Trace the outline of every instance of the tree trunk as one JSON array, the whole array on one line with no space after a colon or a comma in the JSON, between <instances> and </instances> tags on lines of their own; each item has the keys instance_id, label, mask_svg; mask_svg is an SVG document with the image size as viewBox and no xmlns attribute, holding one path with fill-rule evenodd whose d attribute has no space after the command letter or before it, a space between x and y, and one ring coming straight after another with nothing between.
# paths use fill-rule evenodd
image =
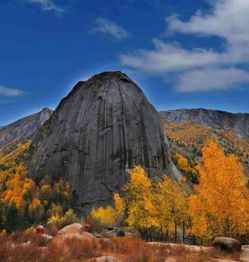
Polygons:
<instances>
[{"instance_id":1,"label":"tree trunk","mask_svg":"<svg viewBox=\"0 0 249 262\"><path fill-rule=\"evenodd\" d=\"M177 225L176 221L174 221L174 225L175 231L174 229L175 233L174 232L175 235L175 243L177 243Z\"/></svg>"},{"instance_id":2,"label":"tree trunk","mask_svg":"<svg viewBox=\"0 0 249 262\"><path fill-rule=\"evenodd\" d=\"M183 228L183 235L182 240L184 244L185 242L185 223L184 221L182 226L183 226L182 230Z\"/></svg>"}]
</instances>

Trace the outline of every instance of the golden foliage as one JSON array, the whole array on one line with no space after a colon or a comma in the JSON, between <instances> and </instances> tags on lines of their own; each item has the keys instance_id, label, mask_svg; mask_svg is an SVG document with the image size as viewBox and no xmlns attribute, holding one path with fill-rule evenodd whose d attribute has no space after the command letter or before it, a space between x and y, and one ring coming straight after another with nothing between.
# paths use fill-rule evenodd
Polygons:
<instances>
[{"instance_id":1,"label":"golden foliage","mask_svg":"<svg viewBox=\"0 0 249 262\"><path fill-rule=\"evenodd\" d=\"M152 231L165 235L174 233L176 239L177 227L182 227L183 231L189 225L188 204L188 196L187 191L184 185L172 180L166 175L159 181L154 181L150 179L144 169L139 166L137 166L129 171L130 176L130 180L123 188L124 193L123 197L116 193L114 195L114 207L109 206L105 208L93 209L91 212L90 216L103 225L126 225L131 229L138 231L146 238L148 238Z\"/></svg>"},{"instance_id":2,"label":"golden foliage","mask_svg":"<svg viewBox=\"0 0 249 262\"><path fill-rule=\"evenodd\" d=\"M0 220L5 221L6 222L0 223L0 229L8 226L8 232L19 227L25 227L30 225L28 224L45 222L51 214L54 205L61 205L62 211L63 212L67 210L69 206L70 194L70 188L69 184L62 180L51 184L48 178L44 178L43 183L39 187L30 177L29 179L25 163L25 153L31 143L31 140L23 144L15 142L8 146L12 148L5 148L0 151L0 201L1 205L0 214ZM14 226L7 225L10 216L16 224ZM18 215L23 217L26 219L19 219Z\"/></svg>"},{"instance_id":3,"label":"golden foliage","mask_svg":"<svg viewBox=\"0 0 249 262\"><path fill-rule=\"evenodd\" d=\"M90 217L95 221L104 226L114 226L116 223L116 213L114 208L110 206L108 206L105 208L101 207L97 209L92 209L90 213Z\"/></svg>"},{"instance_id":4,"label":"golden foliage","mask_svg":"<svg viewBox=\"0 0 249 262\"><path fill-rule=\"evenodd\" d=\"M247 185L247 180L244 175L243 168L235 155L230 155L226 156L222 148L215 141L209 140L203 149L203 162L198 167L200 178L200 184L195 186L196 193L190 197L190 204L191 214L193 218L193 233L202 237L211 238L219 235L236 237L237 236L248 232L249 220L249 198Z\"/></svg>"},{"instance_id":5,"label":"golden foliage","mask_svg":"<svg viewBox=\"0 0 249 262\"><path fill-rule=\"evenodd\" d=\"M202 148L205 144L210 138L220 143L224 148L225 152L230 154L234 154L238 156L243 165L247 167L247 171L249 174L249 163L248 159L249 155L249 140L244 138L238 137L232 128L227 128L219 130L196 123L189 121L184 122L180 123L174 123L165 119L164 124L164 130L168 137L171 142L173 152L186 156L190 159L191 157L191 168L197 162L198 162L201 155Z\"/></svg>"},{"instance_id":6,"label":"golden foliage","mask_svg":"<svg viewBox=\"0 0 249 262\"><path fill-rule=\"evenodd\" d=\"M123 198L122 199L118 193L114 193L114 197L113 195L114 200L115 212L116 221L118 224L122 224L124 219L125 213L125 202Z\"/></svg>"},{"instance_id":7,"label":"golden foliage","mask_svg":"<svg viewBox=\"0 0 249 262\"><path fill-rule=\"evenodd\" d=\"M153 185L147 174L143 168L137 165L135 168L129 171L130 177L130 181L125 187L126 196L127 200L126 200L129 204L127 222L130 227L136 229L144 229L154 227L159 227L157 216L157 210L154 203L155 201L155 195L153 191Z\"/></svg>"},{"instance_id":8,"label":"golden foliage","mask_svg":"<svg viewBox=\"0 0 249 262\"><path fill-rule=\"evenodd\" d=\"M158 182L157 187L157 192L156 196L158 203L158 215L161 227L167 227L164 229L171 231L177 231L177 226L182 226L184 231L187 226L189 220L188 199L188 195L185 186L169 178L168 176L164 175L161 181Z\"/></svg>"},{"instance_id":9,"label":"golden foliage","mask_svg":"<svg viewBox=\"0 0 249 262\"><path fill-rule=\"evenodd\" d=\"M55 225L56 225L56 227L60 229L61 228L65 226L70 224L79 222L79 219L76 215L72 209L70 209L63 215L59 213L61 212L55 213L55 214L51 216L49 220ZM60 209L60 207L57 206L58 209Z\"/></svg>"}]
</instances>

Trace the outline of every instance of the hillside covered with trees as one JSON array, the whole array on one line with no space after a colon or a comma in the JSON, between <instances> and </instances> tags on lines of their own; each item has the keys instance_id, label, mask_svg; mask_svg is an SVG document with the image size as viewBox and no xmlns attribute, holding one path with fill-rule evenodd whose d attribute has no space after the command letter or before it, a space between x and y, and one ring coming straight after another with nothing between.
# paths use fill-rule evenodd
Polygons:
<instances>
[{"instance_id":1,"label":"hillside covered with trees","mask_svg":"<svg viewBox=\"0 0 249 262\"><path fill-rule=\"evenodd\" d=\"M165 132L168 138L170 143L172 159L182 173L190 182L195 184L198 183L198 173L195 167L201 161L202 157L202 149L205 144L207 140L212 139L216 142L223 147L226 154L232 154L236 155L244 167L245 174L249 176L249 142L247 138L237 136L232 128L217 129L200 124L189 121L184 122L180 123L175 123L171 121L167 120L163 120L163 124Z\"/></svg>"}]
</instances>

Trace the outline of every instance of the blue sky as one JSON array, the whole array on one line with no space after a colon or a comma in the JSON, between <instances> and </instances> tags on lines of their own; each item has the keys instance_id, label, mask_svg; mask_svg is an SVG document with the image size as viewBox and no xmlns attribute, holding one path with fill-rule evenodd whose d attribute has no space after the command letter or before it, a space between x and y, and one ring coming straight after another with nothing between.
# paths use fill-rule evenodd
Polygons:
<instances>
[{"instance_id":1,"label":"blue sky","mask_svg":"<svg viewBox=\"0 0 249 262\"><path fill-rule=\"evenodd\" d=\"M96 73L109 70L122 70L138 83L149 99L158 110L199 107L224 110L235 112L249 112L249 15L249 0L99 0L0 0L0 125L6 124L21 117L38 111L45 107L54 108L79 80L84 80Z\"/></svg>"}]
</instances>

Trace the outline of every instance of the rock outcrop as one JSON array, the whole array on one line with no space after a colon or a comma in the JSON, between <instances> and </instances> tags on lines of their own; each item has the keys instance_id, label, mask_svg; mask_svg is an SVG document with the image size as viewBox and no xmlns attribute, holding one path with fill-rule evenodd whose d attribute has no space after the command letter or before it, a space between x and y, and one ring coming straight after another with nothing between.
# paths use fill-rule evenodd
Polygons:
<instances>
[{"instance_id":1,"label":"rock outcrop","mask_svg":"<svg viewBox=\"0 0 249 262\"><path fill-rule=\"evenodd\" d=\"M46 123L34 141L33 148L35 148L33 154L34 165L30 166L31 171L39 181L47 174L56 180L62 178L70 182L72 189L72 200L74 209L80 213L84 213L95 204L102 205L111 203L113 192L120 191L122 187L128 180L127 170L137 165L144 166L151 177L158 176L165 172L174 177L173 166L171 160L166 139L161 126L159 115L155 109L148 101L139 87L122 72L106 72L94 76L86 82L79 82L67 97L63 99L51 117Z\"/></svg>"},{"instance_id":2,"label":"rock outcrop","mask_svg":"<svg viewBox=\"0 0 249 262\"><path fill-rule=\"evenodd\" d=\"M169 120L176 123L181 123L187 121L191 121L195 123L199 123L212 128L218 129L233 128L238 137L242 137L249 138L249 114L243 113L239 113L235 114L227 112L215 110L210 110L199 108L201 109L184 109L165 111L160 112L161 118L164 119Z\"/></svg>"},{"instance_id":3,"label":"rock outcrop","mask_svg":"<svg viewBox=\"0 0 249 262\"><path fill-rule=\"evenodd\" d=\"M33 138L35 135L46 121L48 120L52 113L52 111L47 108L46 108L42 110L42 111L32 115L26 117L6 126L0 128L0 147L3 147L8 144L15 140L21 141Z\"/></svg>"},{"instance_id":4,"label":"rock outcrop","mask_svg":"<svg viewBox=\"0 0 249 262\"><path fill-rule=\"evenodd\" d=\"M237 239L225 237L216 237L211 244L213 247L221 251L233 252L237 252L241 251L241 244Z\"/></svg>"}]
</instances>

